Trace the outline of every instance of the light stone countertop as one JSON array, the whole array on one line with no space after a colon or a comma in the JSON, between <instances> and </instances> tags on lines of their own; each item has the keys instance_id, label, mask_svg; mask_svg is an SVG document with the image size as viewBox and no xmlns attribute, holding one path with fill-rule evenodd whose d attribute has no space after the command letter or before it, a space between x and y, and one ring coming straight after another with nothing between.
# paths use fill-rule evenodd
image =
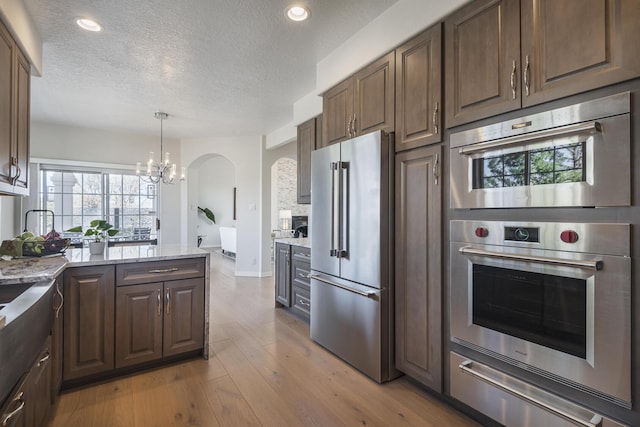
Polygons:
<instances>
[{"instance_id":1,"label":"light stone countertop","mask_svg":"<svg viewBox=\"0 0 640 427\"><path fill-rule=\"evenodd\" d=\"M143 246L119 246L106 248L104 255L91 255L88 248L70 248L61 256L56 256L36 258L21 258L8 261L0 260L0 285L5 284L25 283L53 279L57 276L67 267L73 267L153 261L182 258L206 257L209 252L201 249L184 245L147 245Z\"/></svg>"},{"instance_id":2,"label":"light stone countertop","mask_svg":"<svg viewBox=\"0 0 640 427\"><path fill-rule=\"evenodd\" d=\"M310 249L311 247L311 238L307 237L308 238L296 238L290 237L288 238L277 238L273 240L277 243L282 243L297 246L308 248Z\"/></svg>"}]
</instances>

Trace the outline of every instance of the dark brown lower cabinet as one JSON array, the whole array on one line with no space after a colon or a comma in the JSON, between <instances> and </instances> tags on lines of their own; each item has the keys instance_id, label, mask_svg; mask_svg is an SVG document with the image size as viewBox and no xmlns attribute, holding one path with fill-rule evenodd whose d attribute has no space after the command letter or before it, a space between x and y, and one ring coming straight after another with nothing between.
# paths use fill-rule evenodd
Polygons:
<instances>
[{"instance_id":1,"label":"dark brown lower cabinet","mask_svg":"<svg viewBox=\"0 0 640 427\"><path fill-rule=\"evenodd\" d=\"M51 374L52 370L51 357L51 337L49 337L46 342L44 347L31 369L29 373L29 381L27 381L25 388L25 396L27 410L26 415L26 425L37 427L44 426L48 423L51 407Z\"/></svg>"},{"instance_id":2,"label":"dark brown lower cabinet","mask_svg":"<svg viewBox=\"0 0 640 427\"><path fill-rule=\"evenodd\" d=\"M290 307L291 305L291 277L290 266L291 248L288 244L276 242L275 245L275 295L276 305L280 304L281 306Z\"/></svg>"},{"instance_id":3,"label":"dark brown lower cabinet","mask_svg":"<svg viewBox=\"0 0 640 427\"><path fill-rule=\"evenodd\" d=\"M27 427L27 400L29 397L27 394L30 380L29 373L26 373L6 400L2 407L0 407L0 421L3 427Z\"/></svg>"},{"instance_id":4,"label":"dark brown lower cabinet","mask_svg":"<svg viewBox=\"0 0 640 427\"><path fill-rule=\"evenodd\" d=\"M396 327L396 368L436 391L442 392L442 314L441 310L442 272L441 252L442 248L442 221L441 180L439 176L441 151L441 146L429 146L396 154L396 281L395 285Z\"/></svg>"},{"instance_id":5,"label":"dark brown lower cabinet","mask_svg":"<svg viewBox=\"0 0 640 427\"><path fill-rule=\"evenodd\" d=\"M67 381L108 371L114 369L114 294L115 290L114 275L115 268L112 264L105 266L79 267L67 269L64 274L64 348L63 379Z\"/></svg>"},{"instance_id":6,"label":"dark brown lower cabinet","mask_svg":"<svg viewBox=\"0 0 640 427\"><path fill-rule=\"evenodd\" d=\"M116 288L116 342L115 346L116 356L115 367L119 368L160 359L162 355L163 295L163 285L161 282L129 286L124 286Z\"/></svg>"},{"instance_id":7,"label":"dark brown lower cabinet","mask_svg":"<svg viewBox=\"0 0 640 427\"><path fill-rule=\"evenodd\" d=\"M51 335L51 404L55 403L56 399L61 387L63 376L63 321L64 317L63 308L64 304L63 293L63 279L60 275L56 280L56 290L54 294L53 321Z\"/></svg>"},{"instance_id":8,"label":"dark brown lower cabinet","mask_svg":"<svg viewBox=\"0 0 640 427\"><path fill-rule=\"evenodd\" d=\"M204 342L204 280L199 278L116 287L116 352L115 368L135 365L160 359L164 357L176 355L203 348Z\"/></svg>"}]
</instances>

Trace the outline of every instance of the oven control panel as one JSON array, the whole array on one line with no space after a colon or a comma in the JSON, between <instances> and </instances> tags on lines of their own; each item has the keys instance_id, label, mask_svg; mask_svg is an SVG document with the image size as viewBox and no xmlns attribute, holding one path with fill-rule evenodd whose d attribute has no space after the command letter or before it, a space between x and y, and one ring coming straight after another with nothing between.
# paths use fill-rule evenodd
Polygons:
<instances>
[{"instance_id":1,"label":"oven control panel","mask_svg":"<svg viewBox=\"0 0 640 427\"><path fill-rule=\"evenodd\" d=\"M507 241L530 242L539 243L540 241L539 237L540 233L539 227L514 227L508 226L504 228L504 232L505 240Z\"/></svg>"}]
</instances>

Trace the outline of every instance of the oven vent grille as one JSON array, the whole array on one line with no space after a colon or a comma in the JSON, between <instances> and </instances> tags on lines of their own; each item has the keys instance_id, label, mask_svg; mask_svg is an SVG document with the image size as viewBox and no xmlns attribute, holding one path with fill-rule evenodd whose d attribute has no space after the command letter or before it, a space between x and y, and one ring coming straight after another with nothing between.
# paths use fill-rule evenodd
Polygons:
<instances>
[{"instance_id":1,"label":"oven vent grille","mask_svg":"<svg viewBox=\"0 0 640 427\"><path fill-rule=\"evenodd\" d=\"M631 403L594 389L559 376L549 372L508 357L466 341L456 338L452 338L452 341L478 352L502 361L509 364L562 384L592 395L630 410L632 407Z\"/></svg>"}]
</instances>

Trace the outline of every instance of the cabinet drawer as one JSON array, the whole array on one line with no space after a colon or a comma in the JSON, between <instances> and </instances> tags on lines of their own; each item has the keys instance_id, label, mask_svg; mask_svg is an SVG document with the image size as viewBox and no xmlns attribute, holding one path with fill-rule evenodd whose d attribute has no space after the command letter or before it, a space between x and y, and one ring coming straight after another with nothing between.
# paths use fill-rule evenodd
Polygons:
<instances>
[{"instance_id":1,"label":"cabinet drawer","mask_svg":"<svg viewBox=\"0 0 640 427\"><path fill-rule=\"evenodd\" d=\"M205 268L205 258L192 258L188 259L178 259L162 261L154 261L116 265L116 286L121 286L162 281L203 277Z\"/></svg>"},{"instance_id":2,"label":"cabinet drawer","mask_svg":"<svg viewBox=\"0 0 640 427\"><path fill-rule=\"evenodd\" d=\"M292 286L292 308L304 317L309 318L310 316L310 310L311 306L310 301L310 290L296 285Z\"/></svg>"},{"instance_id":3,"label":"cabinet drawer","mask_svg":"<svg viewBox=\"0 0 640 427\"><path fill-rule=\"evenodd\" d=\"M307 261L299 261L298 259L294 259L292 262L291 276L292 280L292 285L296 285L309 290L310 288L310 280L308 276L310 273L310 263Z\"/></svg>"},{"instance_id":4,"label":"cabinet drawer","mask_svg":"<svg viewBox=\"0 0 640 427\"><path fill-rule=\"evenodd\" d=\"M293 258L305 262L310 263L311 254L310 253L310 248L299 246L291 245L291 249Z\"/></svg>"}]
</instances>

